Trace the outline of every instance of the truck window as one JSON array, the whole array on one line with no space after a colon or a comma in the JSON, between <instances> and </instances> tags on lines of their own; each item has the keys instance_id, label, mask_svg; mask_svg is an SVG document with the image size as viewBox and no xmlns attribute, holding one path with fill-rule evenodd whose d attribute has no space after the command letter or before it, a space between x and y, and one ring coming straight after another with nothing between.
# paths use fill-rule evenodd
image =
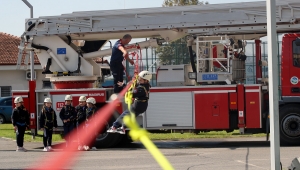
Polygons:
<instances>
[{"instance_id":1,"label":"truck window","mask_svg":"<svg viewBox=\"0 0 300 170\"><path fill-rule=\"evenodd\" d=\"M12 99L8 99L4 101L4 105L8 106L12 106Z\"/></svg>"},{"instance_id":2,"label":"truck window","mask_svg":"<svg viewBox=\"0 0 300 170\"><path fill-rule=\"evenodd\" d=\"M296 45L296 41L293 41L293 64L295 67L299 67L300 69L300 46L298 46Z\"/></svg>"}]
</instances>

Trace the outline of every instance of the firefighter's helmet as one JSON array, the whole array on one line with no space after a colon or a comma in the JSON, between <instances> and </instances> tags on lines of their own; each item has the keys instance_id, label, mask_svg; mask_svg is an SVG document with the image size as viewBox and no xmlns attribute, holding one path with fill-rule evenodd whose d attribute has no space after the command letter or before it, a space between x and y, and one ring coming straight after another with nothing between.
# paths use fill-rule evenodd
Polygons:
<instances>
[{"instance_id":1,"label":"firefighter's helmet","mask_svg":"<svg viewBox=\"0 0 300 170\"><path fill-rule=\"evenodd\" d=\"M152 76L151 72L144 70L145 71L141 71L139 74L139 77L146 80L150 81L152 77Z\"/></svg>"},{"instance_id":2,"label":"firefighter's helmet","mask_svg":"<svg viewBox=\"0 0 300 170\"><path fill-rule=\"evenodd\" d=\"M89 103L96 104L96 102L95 98L91 97L87 99L86 102Z\"/></svg>"},{"instance_id":3,"label":"firefighter's helmet","mask_svg":"<svg viewBox=\"0 0 300 170\"><path fill-rule=\"evenodd\" d=\"M23 102L23 98L20 96L19 96L15 98L14 101L15 105L17 103Z\"/></svg>"},{"instance_id":4,"label":"firefighter's helmet","mask_svg":"<svg viewBox=\"0 0 300 170\"><path fill-rule=\"evenodd\" d=\"M52 103L51 98L45 98L44 101L44 103Z\"/></svg>"},{"instance_id":5,"label":"firefighter's helmet","mask_svg":"<svg viewBox=\"0 0 300 170\"><path fill-rule=\"evenodd\" d=\"M72 96L70 95L66 95L65 97L65 101L68 100L72 100Z\"/></svg>"},{"instance_id":6,"label":"firefighter's helmet","mask_svg":"<svg viewBox=\"0 0 300 170\"><path fill-rule=\"evenodd\" d=\"M79 102L83 102L86 101L86 97L84 96L80 96L79 101Z\"/></svg>"}]
</instances>

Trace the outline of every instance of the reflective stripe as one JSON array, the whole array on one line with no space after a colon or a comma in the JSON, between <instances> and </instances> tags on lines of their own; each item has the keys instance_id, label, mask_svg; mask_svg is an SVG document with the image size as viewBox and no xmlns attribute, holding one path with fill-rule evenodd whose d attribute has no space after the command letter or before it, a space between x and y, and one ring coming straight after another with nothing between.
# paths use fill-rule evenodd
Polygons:
<instances>
[{"instance_id":1,"label":"reflective stripe","mask_svg":"<svg viewBox=\"0 0 300 170\"><path fill-rule=\"evenodd\" d=\"M16 122L17 125L22 126L26 126L26 123L22 123Z\"/></svg>"},{"instance_id":2,"label":"reflective stripe","mask_svg":"<svg viewBox=\"0 0 300 170\"><path fill-rule=\"evenodd\" d=\"M147 102L147 100L139 100L135 99L135 101L142 102Z\"/></svg>"}]
</instances>

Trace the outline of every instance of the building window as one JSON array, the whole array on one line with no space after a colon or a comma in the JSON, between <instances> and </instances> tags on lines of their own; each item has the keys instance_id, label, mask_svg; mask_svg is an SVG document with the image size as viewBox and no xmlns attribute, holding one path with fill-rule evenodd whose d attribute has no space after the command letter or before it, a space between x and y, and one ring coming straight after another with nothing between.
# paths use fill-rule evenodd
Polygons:
<instances>
[{"instance_id":1,"label":"building window","mask_svg":"<svg viewBox=\"0 0 300 170\"><path fill-rule=\"evenodd\" d=\"M298 45L296 40L294 41L293 42L293 65L296 67L300 67L300 48L299 43Z\"/></svg>"},{"instance_id":2,"label":"building window","mask_svg":"<svg viewBox=\"0 0 300 170\"><path fill-rule=\"evenodd\" d=\"M0 86L0 97L12 96L11 95L11 86Z\"/></svg>"},{"instance_id":3,"label":"building window","mask_svg":"<svg viewBox=\"0 0 300 170\"><path fill-rule=\"evenodd\" d=\"M43 81L43 88L46 89L51 89L52 87L52 85L50 81Z\"/></svg>"}]
</instances>

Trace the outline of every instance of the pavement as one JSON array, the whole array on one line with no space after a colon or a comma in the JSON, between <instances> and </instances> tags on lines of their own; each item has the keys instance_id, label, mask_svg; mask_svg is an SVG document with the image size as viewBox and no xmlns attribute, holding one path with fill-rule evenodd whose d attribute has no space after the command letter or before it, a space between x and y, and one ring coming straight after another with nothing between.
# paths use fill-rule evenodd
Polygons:
<instances>
[{"instance_id":1,"label":"pavement","mask_svg":"<svg viewBox=\"0 0 300 170\"><path fill-rule=\"evenodd\" d=\"M169 161L175 169L184 170L245 170L270 170L270 142L265 141L265 138L245 137L239 138L206 139L184 140L171 140L153 141L156 145ZM112 148L102 148L95 151L81 152L78 155L74 154L73 157L65 158L74 163L71 166L61 167L65 169L82 169L93 170L97 169L112 170L157 170L162 169L140 142L135 142L127 146ZM0 138L0 169L24 169L33 165L37 166L44 161L49 161L53 157L59 156L64 151L56 149L54 152L42 152L43 147L41 142L25 142L24 146L29 152L16 152L16 142L10 139ZM300 155L299 153L300 147L280 147L280 159L285 170L291 163L292 159ZM53 148L55 148L64 143L54 143Z\"/></svg>"}]
</instances>

